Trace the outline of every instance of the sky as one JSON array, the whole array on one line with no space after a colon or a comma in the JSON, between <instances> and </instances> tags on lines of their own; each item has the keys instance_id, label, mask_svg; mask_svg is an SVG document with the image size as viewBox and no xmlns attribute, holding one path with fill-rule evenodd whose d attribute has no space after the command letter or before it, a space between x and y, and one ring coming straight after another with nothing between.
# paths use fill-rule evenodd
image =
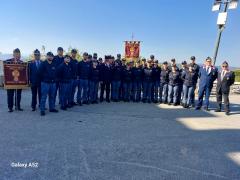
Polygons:
<instances>
[{"instance_id":1,"label":"sky","mask_svg":"<svg viewBox=\"0 0 240 180\"><path fill-rule=\"evenodd\" d=\"M211 11L213 0L204 0L198 1L194 0L130 0L57 0L43 0L39 1L33 0L2 0L0 6L0 53L11 53L13 49L17 47L21 49L22 53L26 55L32 53L35 48L41 49L42 45L46 46L46 51L56 52L57 47L62 46L65 50L70 47L77 48L82 52L97 53L101 56L108 54L116 55L118 53L124 54L124 41L132 39L132 32L134 35L134 40L138 40L142 41L141 50L141 56L148 58L152 53L161 62L172 58L176 58L178 62L189 59L191 55L196 55L198 63L202 63L207 56L213 56L216 38L217 38L217 25L216 25L218 13ZM217 65L226 60L233 66L240 67L240 7L236 10L229 10L228 18L226 28L223 33L217 61Z\"/></svg>"}]
</instances>

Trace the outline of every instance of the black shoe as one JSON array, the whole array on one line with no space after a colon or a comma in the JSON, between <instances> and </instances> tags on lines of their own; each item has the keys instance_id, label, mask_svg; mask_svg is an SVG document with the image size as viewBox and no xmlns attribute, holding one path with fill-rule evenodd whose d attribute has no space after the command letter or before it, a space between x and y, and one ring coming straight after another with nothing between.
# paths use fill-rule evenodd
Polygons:
<instances>
[{"instance_id":1,"label":"black shoe","mask_svg":"<svg viewBox=\"0 0 240 180\"><path fill-rule=\"evenodd\" d=\"M18 106L17 111L23 111L23 109L19 107Z\"/></svg>"},{"instance_id":2,"label":"black shoe","mask_svg":"<svg viewBox=\"0 0 240 180\"><path fill-rule=\"evenodd\" d=\"M221 108L220 110L219 108L214 111L216 112L221 112Z\"/></svg>"},{"instance_id":3,"label":"black shoe","mask_svg":"<svg viewBox=\"0 0 240 180\"><path fill-rule=\"evenodd\" d=\"M74 103L73 101L72 106L74 106L78 105L75 101Z\"/></svg>"},{"instance_id":4,"label":"black shoe","mask_svg":"<svg viewBox=\"0 0 240 180\"><path fill-rule=\"evenodd\" d=\"M178 106L178 103L174 103L173 106Z\"/></svg>"},{"instance_id":5,"label":"black shoe","mask_svg":"<svg viewBox=\"0 0 240 180\"><path fill-rule=\"evenodd\" d=\"M229 113L231 112L227 111L224 113L228 116L231 114Z\"/></svg>"},{"instance_id":6,"label":"black shoe","mask_svg":"<svg viewBox=\"0 0 240 180\"><path fill-rule=\"evenodd\" d=\"M60 109L64 111L68 110L67 109L66 107L61 107Z\"/></svg>"},{"instance_id":7,"label":"black shoe","mask_svg":"<svg viewBox=\"0 0 240 180\"><path fill-rule=\"evenodd\" d=\"M204 107L205 112L206 111L210 111L208 107Z\"/></svg>"},{"instance_id":8,"label":"black shoe","mask_svg":"<svg viewBox=\"0 0 240 180\"><path fill-rule=\"evenodd\" d=\"M41 116L45 116L45 112L43 111L41 111L40 114Z\"/></svg>"},{"instance_id":9,"label":"black shoe","mask_svg":"<svg viewBox=\"0 0 240 180\"><path fill-rule=\"evenodd\" d=\"M11 113L13 112L13 109L9 109L8 112Z\"/></svg>"},{"instance_id":10,"label":"black shoe","mask_svg":"<svg viewBox=\"0 0 240 180\"><path fill-rule=\"evenodd\" d=\"M168 105L171 105L171 103L168 103Z\"/></svg>"},{"instance_id":11,"label":"black shoe","mask_svg":"<svg viewBox=\"0 0 240 180\"><path fill-rule=\"evenodd\" d=\"M200 110L202 108L200 107L196 107L195 110Z\"/></svg>"},{"instance_id":12,"label":"black shoe","mask_svg":"<svg viewBox=\"0 0 240 180\"><path fill-rule=\"evenodd\" d=\"M56 113L58 113L58 110L54 109L50 109L52 110L49 110L49 112Z\"/></svg>"},{"instance_id":13,"label":"black shoe","mask_svg":"<svg viewBox=\"0 0 240 180\"><path fill-rule=\"evenodd\" d=\"M82 106L82 103L80 102L77 104L80 106Z\"/></svg>"},{"instance_id":14,"label":"black shoe","mask_svg":"<svg viewBox=\"0 0 240 180\"><path fill-rule=\"evenodd\" d=\"M109 103L110 103L110 102L109 98L108 100L105 101Z\"/></svg>"},{"instance_id":15,"label":"black shoe","mask_svg":"<svg viewBox=\"0 0 240 180\"><path fill-rule=\"evenodd\" d=\"M152 101L150 100L148 100L149 105Z\"/></svg>"},{"instance_id":16,"label":"black shoe","mask_svg":"<svg viewBox=\"0 0 240 180\"><path fill-rule=\"evenodd\" d=\"M36 108L32 108L32 111L36 111Z\"/></svg>"}]
</instances>

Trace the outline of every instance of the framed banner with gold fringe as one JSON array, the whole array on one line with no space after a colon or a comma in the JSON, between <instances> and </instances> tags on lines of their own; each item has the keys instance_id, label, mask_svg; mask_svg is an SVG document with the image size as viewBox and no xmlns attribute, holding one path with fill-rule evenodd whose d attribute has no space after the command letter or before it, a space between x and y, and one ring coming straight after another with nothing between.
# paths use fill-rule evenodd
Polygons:
<instances>
[{"instance_id":1,"label":"framed banner with gold fringe","mask_svg":"<svg viewBox=\"0 0 240 180\"><path fill-rule=\"evenodd\" d=\"M28 67L27 63L13 64L5 64L4 62L3 66L4 76L4 89L23 89L28 88Z\"/></svg>"},{"instance_id":2,"label":"framed banner with gold fringe","mask_svg":"<svg viewBox=\"0 0 240 180\"><path fill-rule=\"evenodd\" d=\"M128 61L132 60L135 61L139 59L140 55L140 46L141 42L139 41L125 41L125 59Z\"/></svg>"}]
</instances>

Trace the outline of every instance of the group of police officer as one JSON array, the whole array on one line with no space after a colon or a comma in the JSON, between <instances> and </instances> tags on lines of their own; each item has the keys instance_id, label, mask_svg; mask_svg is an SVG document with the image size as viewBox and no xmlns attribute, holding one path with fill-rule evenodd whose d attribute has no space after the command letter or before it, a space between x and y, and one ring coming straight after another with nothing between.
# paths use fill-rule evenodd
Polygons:
<instances>
[{"instance_id":1,"label":"group of police officer","mask_svg":"<svg viewBox=\"0 0 240 180\"><path fill-rule=\"evenodd\" d=\"M116 59L112 56L105 56L104 61L102 58L98 58L96 53L90 55L84 52L82 61L77 61L77 50L73 49L70 55L64 55L64 51L62 47L58 47L56 56L51 52L46 53L46 60L42 62L40 52L37 48L34 52L34 59L28 63L29 83L31 87L32 97L32 104L31 102L32 111L35 111L38 103L41 116L45 116L47 96L49 103L49 112L57 113L56 104L57 94L61 110L66 110L77 105L81 106L85 104L94 104L105 101L109 103L111 101L116 102L120 101L129 102L158 103L162 103L176 106L181 105L185 108L194 108L198 111L203 106L205 110L209 110L209 99L214 82L217 78L217 102L218 106L215 112L221 112L222 106L222 96L224 100L225 112L228 116L230 111L229 104L229 98L230 86L234 83L235 77L234 73L228 69L228 64L226 61L222 63L222 68L220 71L213 65L210 56L206 59L203 66L196 65L196 60L194 56L190 57L190 62L183 61L180 68L176 65L176 60L172 59L170 63L166 61L160 66L158 61L151 55L149 60L144 59L134 62L132 61L128 62L118 54ZM23 110L20 105L21 97L21 90L7 90L9 112L13 112L14 98L15 93L15 100L16 110L21 111ZM13 52L13 58L5 61L5 63L22 63L20 50L16 48ZM198 100L195 107L195 91L199 79ZM100 86L100 96L98 94ZM205 100L203 104L204 95Z\"/></svg>"}]
</instances>

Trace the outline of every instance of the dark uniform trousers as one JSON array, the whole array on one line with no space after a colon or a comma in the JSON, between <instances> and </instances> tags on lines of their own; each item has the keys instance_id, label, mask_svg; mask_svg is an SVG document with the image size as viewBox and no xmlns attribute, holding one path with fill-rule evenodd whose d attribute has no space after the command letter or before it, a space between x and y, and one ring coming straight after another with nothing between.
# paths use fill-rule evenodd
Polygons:
<instances>
[{"instance_id":1,"label":"dark uniform trousers","mask_svg":"<svg viewBox=\"0 0 240 180\"><path fill-rule=\"evenodd\" d=\"M33 85L31 86L32 98L32 102L31 106L32 108L36 108L37 102L37 98L38 100L39 105L40 107L41 95L41 85L40 84L38 85Z\"/></svg>"},{"instance_id":2,"label":"dark uniform trousers","mask_svg":"<svg viewBox=\"0 0 240 180\"><path fill-rule=\"evenodd\" d=\"M225 107L225 111L228 112L230 111L229 104L230 104L229 101L230 86L235 83L235 76L234 72L228 71L223 78L221 72L218 73L217 89L217 93L216 97L218 105L218 109L221 109L222 103L222 99L223 97Z\"/></svg>"},{"instance_id":3,"label":"dark uniform trousers","mask_svg":"<svg viewBox=\"0 0 240 180\"><path fill-rule=\"evenodd\" d=\"M8 100L7 98L8 103L8 107L9 109L13 109L14 103L15 102L15 104L16 108L20 108L21 97L22 89L16 89L18 90L13 89L9 89L7 90L7 94ZM15 98L15 101L14 100Z\"/></svg>"},{"instance_id":4,"label":"dark uniform trousers","mask_svg":"<svg viewBox=\"0 0 240 180\"><path fill-rule=\"evenodd\" d=\"M103 81L102 83L101 81L100 88L101 86L100 97L100 101L103 101L104 90L106 90L106 100L109 101L110 99L110 85L111 83L107 81Z\"/></svg>"}]
</instances>

